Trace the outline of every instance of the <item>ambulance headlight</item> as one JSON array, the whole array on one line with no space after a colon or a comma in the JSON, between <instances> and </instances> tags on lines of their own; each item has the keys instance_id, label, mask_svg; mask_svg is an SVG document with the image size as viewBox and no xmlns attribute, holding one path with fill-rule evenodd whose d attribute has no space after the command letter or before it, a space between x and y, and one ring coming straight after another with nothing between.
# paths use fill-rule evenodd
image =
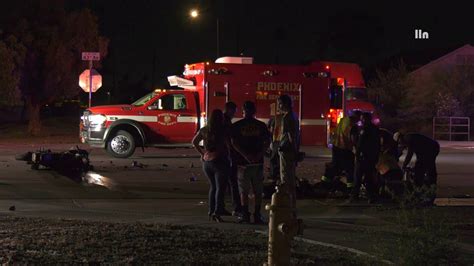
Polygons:
<instances>
[{"instance_id":1,"label":"ambulance headlight","mask_svg":"<svg viewBox=\"0 0 474 266\"><path fill-rule=\"evenodd\" d=\"M89 119L91 126L100 126L104 125L107 120L107 119L105 115L97 114L92 114L94 115L89 115Z\"/></svg>"}]
</instances>

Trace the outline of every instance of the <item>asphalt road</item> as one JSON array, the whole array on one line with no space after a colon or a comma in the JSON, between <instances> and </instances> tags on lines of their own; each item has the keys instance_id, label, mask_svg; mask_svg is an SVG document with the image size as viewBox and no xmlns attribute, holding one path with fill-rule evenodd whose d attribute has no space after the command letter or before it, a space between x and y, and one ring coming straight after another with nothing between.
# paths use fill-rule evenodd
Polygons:
<instances>
[{"instance_id":1,"label":"asphalt road","mask_svg":"<svg viewBox=\"0 0 474 266\"><path fill-rule=\"evenodd\" d=\"M113 221L143 221L216 226L207 220L207 198L208 182L202 172L200 162L196 152L190 149L149 149L145 152L138 151L131 159L113 159L100 149L94 149L81 145L90 151L91 162L95 169L87 175L87 182L79 182L73 178L61 175L51 170L32 170L24 161L16 161L14 156L27 151L34 151L40 147L33 145L3 144L0 148L0 214ZM306 236L321 241L369 250L370 248L360 244L365 236L357 233L364 227L386 223L378 217L373 216L369 206L341 206L340 202L307 199L299 201L300 216L305 220L307 226ZM443 148L438 158L439 185L438 197L447 198L474 195L474 149L462 147ZM322 174L324 164L329 160L329 151L322 149L307 149L309 157L298 167L297 175L316 182ZM64 151L73 145L57 144L40 146L54 151ZM236 223L225 223L217 226L224 228L235 228ZM143 167L133 167L134 161ZM15 211L9 211L10 206L15 206ZM233 217L226 217L226 221L232 221ZM474 252L474 245L468 247ZM257 228L265 230L265 225ZM339 237L335 237L334 232L338 232Z\"/></svg>"},{"instance_id":2,"label":"asphalt road","mask_svg":"<svg viewBox=\"0 0 474 266\"><path fill-rule=\"evenodd\" d=\"M179 199L186 198L205 199L207 192L207 179L203 176L199 159L197 153L191 149L148 149L144 152L138 150L133 157L126 159L111 158L102 149L92 149L83 145L90 153L91 164L95 167L86 177L89 183L77 182L72 178L62 175L50 170L32 170L24 161L15 161L14 156L27 151L34 151L40 147L52 149L54 151L64 151L73 145L62 144L43 146L13 145L0 145L0 199L68 199L72 198L95 199L121 198L132 199L151 199L168 198ZM474 195L474 149L458 147L459 148L443 148L437 160L439 176L438 197L444 198ZM323 171L324 165L329 159L329 152L324 149L307 149L308 158L298 168L297 175L313 182L318 180ZM194 182L189 180L194 175L198 180ZM133 166L134 161L141 167Z\"/></svg>"}]
</instances>

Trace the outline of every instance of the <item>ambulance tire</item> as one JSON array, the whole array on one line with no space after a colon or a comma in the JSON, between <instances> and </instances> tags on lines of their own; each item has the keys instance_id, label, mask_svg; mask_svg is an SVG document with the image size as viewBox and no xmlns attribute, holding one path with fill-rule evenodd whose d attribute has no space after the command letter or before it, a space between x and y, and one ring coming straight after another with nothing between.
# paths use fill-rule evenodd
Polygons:
<instances>
[{"instance_id":1,"label":"ambulance tire","mask_svg":"<svg viewBox=\"0 0 474 266\"><path fill-rule=\"evenodd\" d=\"M127 131L123 130L118 130L108 141L106 147L107 152L112 156L118 158L127 158L133 155L134 151L135 151L136 145L134 136Z\"/></svg>"}]
</instances>

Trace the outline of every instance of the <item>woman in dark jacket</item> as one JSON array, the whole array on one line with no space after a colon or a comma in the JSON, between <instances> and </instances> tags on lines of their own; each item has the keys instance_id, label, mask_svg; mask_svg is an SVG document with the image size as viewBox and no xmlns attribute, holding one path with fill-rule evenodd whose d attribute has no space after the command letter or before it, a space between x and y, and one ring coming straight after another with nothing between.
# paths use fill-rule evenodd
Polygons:
<instances>
[{"instance_id":1,"label":"woman in dark jacket","mask_svg":"<svg viewBox=\"0 0 474 266\"><path fill-rule=\"evenodd\" d=\"M192 142L196 150L200 153L203 164L203 170L210 182L209 197L209 218L220 223L222 220L221 215L223 215L227 212L224 208L224 193L229 176L230 171L229 148L229 140L228 133L225 129L224 122L224 117L222 111L218 109L212 111L209 121L206 126L200 129L194 138ZM202 140L204 144L204 150L198 145Z\"/></svg>"}]
</instances>

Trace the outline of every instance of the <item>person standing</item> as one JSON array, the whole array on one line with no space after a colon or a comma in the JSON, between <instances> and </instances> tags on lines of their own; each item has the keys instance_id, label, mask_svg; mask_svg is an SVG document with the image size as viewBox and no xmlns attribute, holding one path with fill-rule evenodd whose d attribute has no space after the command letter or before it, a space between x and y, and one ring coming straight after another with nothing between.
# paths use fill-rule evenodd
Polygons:
<instances>
[{"instance_id":1,"label":"person standing","mask_svg":"<svg viewBox=\"0 0 474 266\"><path fill-rule=\"evenodd\" d=\"M380 150L381 150L380 145L379 129L372 123L372 117L371 113L366 112L361 115L362 129L360 130L358 142L356 149L356 162L355 185L353 197L358 198L361 183L364 182L366 189L369 203L376 201L378 192L378 186L375 173L376 173L376 165L378 161Z\"/></svg>"},{"instance_id":2,"label":"person standing","mask_svg":"<svg viewBox=\"0 0 474 266\"><path fill-rule=\"evenodd\" d=\"M237 153L231 145L229 152L230 152L230 158L231 164L229 178L229 187L230 193L232 200L233 209L232 214L233 216L237 216L241 215L242 209L240 196L238 187L237 174L238 167L237 166ZM224 113L224 125L230 137L230 135L232 124L232 120L234 117L237 110L237 105L233 102L230 101L225 104Z\"/></svg>"},{"instance_id":3,"label":"person standing","mask_svg":"<svg viewBox=\"0 0 474 266\"><path fill-rule=\"evenodd\" d=\"M286 184L286 187L289 193L292 207L294 210L294 215L296 216L296 172L297 157L299 150L300 138L299 127L299 123L292 109L292 101L289 95L281 95L278 99L278 107L283 116L281 126L281 132L279 149L280 163L280 174L281 182Z\"/></svg>"},{"instance_id":4,"label":"person standing","mask_svg":"<svg viewBox=\"0 0 474 266\"><path fill-rule=\"evenodd\" d=\"M242 216L238 217L238 223L250 223L249 200L249 195L251 188L255 198L254 215L254 223L259 224L265 223L260 213L263 189L263 171L264 155L270 144L270 134L265 123L255 119L256 108L254 102L246 101L243 106L243 110L244 118L233 124L231 128L231 141L233 146L240 156L238 160L238 179L242 208Z\"/></svg>"},{"instance_id":5,"label":"person standing","mask_svg":"<svg viewBox=\"0 0 474 266\"><path fill-rule=\"evenodd\" d=\"M271 133L272 137L272 141L270 147L270 169L269 174L271 179L275 182L280 179L280 158L278 152L279 142L281 138L281 124L283 115L280 112L272 110L274 114L269 121L268 128Z\"/></svg>"},{"instance_id":6,"label":"person standing","mask_svg":"<svg viewBox=\"0 0 474 266\"><path fill-rule=\"evenodd\" d=\"M229 150L229 137L224 126L224 117L222 111L218 109L212 111L208 124L204 127L200 129L193 139L192 143L195 149L200 153L203 166L203 170L206 176L208 177L210 185L209 192L209 219L218 222L222 222L221 216L227 212L224 208L224 193L230 171ZM199 144L202 140L204 144L204 149L201 148Z\"/></svg>"},{"instance_id":7,"label":"person standing","mask_svg":"<svg viewBox=\"0 0 474 266\"><path fill-rule=\"evenodd\" d=\"M332 153L332 160L331 165L336 169L336 173L339 174L344 171L347 179L346 186L348 191L354 188L354 156L353 149L355 144L353 136L355 133L354 128L357 127L357 123L360 117L360 113L355 112L349 116L344 116L339 122L336 128L333 142ZM332 182L334 178L334 175L330 175L325 173L321 179L324 182Z\"/></svg>"}]
</instances>

